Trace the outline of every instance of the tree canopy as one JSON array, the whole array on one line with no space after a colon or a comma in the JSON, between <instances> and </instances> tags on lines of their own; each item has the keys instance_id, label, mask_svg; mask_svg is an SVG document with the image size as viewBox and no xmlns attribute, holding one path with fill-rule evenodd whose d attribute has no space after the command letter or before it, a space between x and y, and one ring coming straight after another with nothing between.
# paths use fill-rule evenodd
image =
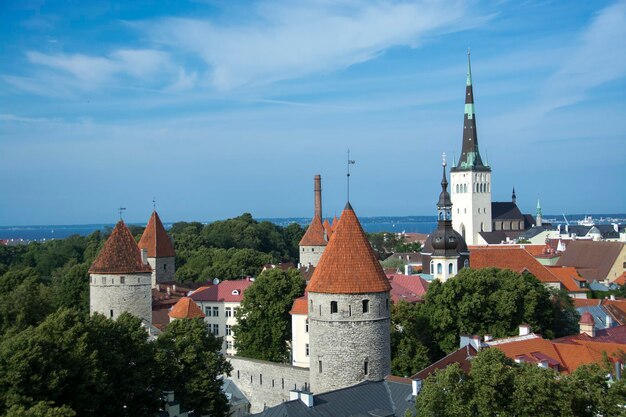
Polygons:
<instances>
[{"instance_id":1,"label":"tree canopy","mask_svg":"<svg viewBox=\"0 0 626 417\"><path fill-rule=\"evenodd\" d=\"M289 358L288 343L291 339L291 318L289 312L295 299L303 295L306 283L297 269L292 269L285 271L278 269L269 269L260 274L252 285L245 291L242 303L236 314L238 324L233 327L234 336L234 343L239 355L247 357L277 362L286 362Z\"/></svg>"}]
</instances>

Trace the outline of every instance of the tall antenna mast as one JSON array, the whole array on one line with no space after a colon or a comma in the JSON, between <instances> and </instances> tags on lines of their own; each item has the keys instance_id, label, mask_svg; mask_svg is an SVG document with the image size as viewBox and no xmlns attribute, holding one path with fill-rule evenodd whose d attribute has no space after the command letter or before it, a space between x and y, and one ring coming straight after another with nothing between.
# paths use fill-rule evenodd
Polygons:
<instances>
[{"instance_id":1,"label":"tall antenna mast","mask_svg":"<svg viewBox=\"0 0 626 417\"><path fill-rule=\"evenodd\" d=\"M350 151L348 148L347 152L348 156L347 161L347 200L349 203L350 195L350 166L351 164L355 164L355 160L351 160L350 157Z\"/></svg>"},{"instance_id":2,"label":"tall antenna mast","mask_svg":"<svg viewBox=\"0 0 626 417\"><path fill-rule=\"evenodd\" d=\"M118 210L119 216L121 221L122 219L123 221L122 217L122 213L127 209L123 207L119 207Z\"/></svg>"}]
</instances>

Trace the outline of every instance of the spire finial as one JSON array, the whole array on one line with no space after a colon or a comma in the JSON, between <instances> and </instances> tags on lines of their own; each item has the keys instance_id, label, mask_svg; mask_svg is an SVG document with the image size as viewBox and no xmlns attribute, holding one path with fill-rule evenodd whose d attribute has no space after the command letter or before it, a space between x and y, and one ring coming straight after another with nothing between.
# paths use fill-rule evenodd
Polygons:
<instances>
[{"instance_id":1,"label":"spire finial","mask_svg":"<svg viewBox=\"0 0 626 417\"><path fill-rule=\"evenodd\" d=\"M512 202L515 203L516 203L516 194L514 186L513 185L512 194Z\"/></svg>"},{"instance_id":2,"label":"spire finial","mask_svg":"<svg viewBox=\"0 0 626 417\"><path fill-rule=\"evenodd\" d=\"M470 51L469 47L468 46L468 54L467 52L468 58L467 77L466 85L470 86L471 84L472 86L471 68Z\"/></svg>"},{"instance_id":3,"label":"spire finial","mask_svg":"<svg viewBox=\"0 0 626 417\"><path fill-rule=\"evenodd\" d=\"M442 154L442 161L443 161L442 163L444 167L445 168L447 164L446 163L446 154L444 151Z\"/></svg>"},{"instance_id":4,"label":"spire finial","mask_svg":"<svg viewBox=\"0 0 626 417\"><path fill-rule=\"evenodd\" d=\"M156 197L153 197L152 204L153 202L153 211L156 211Z\"/></svg>"},{"instance_id":5,"label":"spire finial","mask_svg":"<svg viewBox=\"0 0 626 417\"><path fill-rule=\"evenodd\" d=\"M124 211L127 209L123 207L119 207L118 210L120 220L123 220L122 215L123 211Z\"/></svg>"},{"instance_id":6,"label":"spire finial","mask_svg":"<svg viewBox=\"0 0 626 417\"><path fill-rule=\"evenodd\" d=\"M351 164L355 164L355 160L351 160L350 157L350 151L348 148L347 153L348 156L347 161L347 200L349 203L350 183L350 166Z\"/></svg>"}]
</instances>

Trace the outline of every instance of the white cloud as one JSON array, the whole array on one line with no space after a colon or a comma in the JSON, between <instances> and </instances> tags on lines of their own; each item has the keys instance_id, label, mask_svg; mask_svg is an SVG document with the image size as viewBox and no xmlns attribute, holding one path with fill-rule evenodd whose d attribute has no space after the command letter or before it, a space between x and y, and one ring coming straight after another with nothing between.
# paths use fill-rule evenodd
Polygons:
<instances>
[{"instance_id":1,"label":"white cloud","mask_svg":"<svg viewBox=\"0 0 626 417\"><path fill-rule=\"evenodd\" d=\"M447 3L427 0L414 3L390 1L354 1L337 2L316 1L312 2L277 1L254 8L254 20L237 25L220 24L199 19L170 18L142 25L146 35L167 46L199 57L210 67L212 84L219 89L229 89L248 84L261 84L337 70L374 58L392 46L416 47L425 37L441 32L462 30L485 22L486 18L471 15L467 2Z\"/></svg>"}]
</instances>

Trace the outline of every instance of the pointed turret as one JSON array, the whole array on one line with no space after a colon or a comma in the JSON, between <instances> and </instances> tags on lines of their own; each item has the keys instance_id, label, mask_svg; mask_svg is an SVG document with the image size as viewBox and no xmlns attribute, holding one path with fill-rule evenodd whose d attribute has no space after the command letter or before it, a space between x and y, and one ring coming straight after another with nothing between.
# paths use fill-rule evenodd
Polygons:
<instances>
[{"instance_id":1,"label":"pointed turret","mask_svg":"<svg viewBox=\"0 0 626 417\"><path fill-rule=\"evenodd\" d=\"M475 169L488 170L489 168L483 163L479 152L476 127L471 69L470 54L468 50L468 62L466 84L465 106L462 149L461 155L456 166L452 170L466 170Z\"/></svg>"},{"instance_id":2,"label":"pointed turret","mask_svg":"<svg viewBox=\"0 0 626 417\"><path fill-rule=\"evenodd\" d=\"M516 194L515 189L513 186L512 193L512 202L515 203L516 203Z\"/></svg>"},{"instance_id":3,"label":"pointed turret","mask_svg":"<svg viewBox=\"0 0 626 417\"><path fill-rule=\"evenodd\" d=\"M323 225L326 235L326 239L329 240L332 235L332 227L328 219L325 219Z\"/></svg>"},{"instance_id":4,"label":"pointed turret","mask_svg":"<svg viewBox=\"0 0 626 417\"><path fill-rule=\"evenodd\" d=\"M152 214L141 238L138 245L142 249L147 251L148 262L152 268L152 286L155 287L159 283L174 281L175 271L175 252L173 244L162 223L158 214L155 209Z\"/></svg>"},{"instance_id":5,"label":"pointed turret","mask_svg":"<svg viewBox=\"0 0 626 417\"><path fill-rule=\"evenodd\" d=\"M175 319L192 318L204 318L205 315L195 302L191 298L187 297L182 297L174 306L168 314L171 322Z\"/></svg>"},{"instance_id":6,"label":"pointed turret","mask_svg":"<svg viewBox=\"0 0 626 417\"><path fill-rule=\"evenodd\" d=\"M314 215L312 220L304 235L299 243L300 251L300 266L316 266L328 242L330 236L326 231L322 221L321 212L322 214L321 193L321 175L315 175L314 180Z\"/></svg>"},{"instance_id":7,"label":"pointed turret","mask_svg":"<svg viewBox=\"0 0 626 417\"><path fill-rule=\"evenodd\" d=\"M97 257L89 269L89 274L126 274L152 272L148 264L143 262L141 252L130 231L121 219L116 225Z\"/></svg>"}]
</instances>

